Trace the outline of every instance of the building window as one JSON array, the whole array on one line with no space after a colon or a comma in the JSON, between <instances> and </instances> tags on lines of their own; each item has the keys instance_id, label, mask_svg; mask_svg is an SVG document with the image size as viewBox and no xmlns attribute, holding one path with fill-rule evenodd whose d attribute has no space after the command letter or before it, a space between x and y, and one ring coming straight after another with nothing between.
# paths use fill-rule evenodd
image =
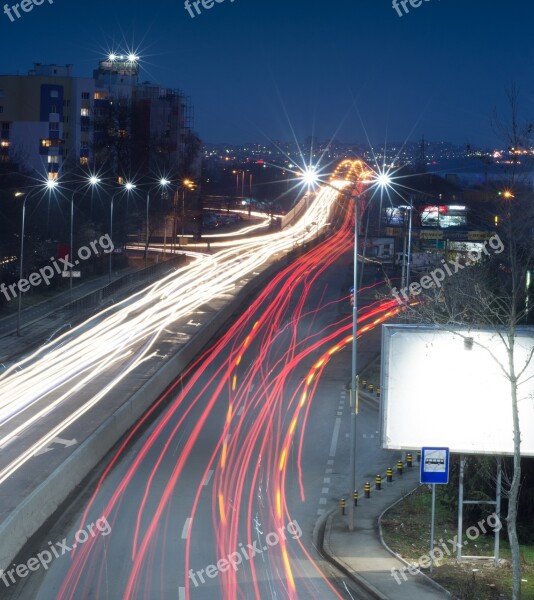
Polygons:
<instances>
[{"instance_id":1,"label":"building window","mask_svg":"<svg viewBox=\"0 0 534 600\"><path fill-rule=\"evenodd\" d=\"M88 133L89 131L89 127L87 126L81 126L80 131L83 133Z\"/></svg>"},{"instance_id":2,"label":"building window","mask_svg":"<svg viewBox=\"0 0 534 600\"><path fill-rule=\"evenodd\" d=\"M59 123L49 123L49 131L59 131Z\"/></svg>"},{"instance_id":3,"label":"building window","mask_svg":"<svg viewBox=\"0 0 534 600\"><path fill-rule=\"evenodd\" d=\"M51 105L50 107L50 111L48 111L52 114L59 112L57 110L57 106L55 105Z\"/></svg>"},{"instance_id":4,"label":"building window","mask_svg":"<svg viewBox=\"0 0 534 600\"><path fill-rule=\"evenodd\" d=\"M58 98L58 90L51 90L50 93L50 97L53 98Z\"/></svg>"},{"instance_id":5,"label":"building window","mask_svg":"<svg viewBox=\"0 0 534 600\"><path fill-rule=\"evenodd\" d=\"M81 97L81 98L85 100L89 100L90 96L89 92L82 92Z\"/></svg>"},{"instance_id":6,"label":"building window","mask_svg":"<svg viewBox=\"0 0 534 600\"><path fill-rule=\"evenodd\" d=\"M88 165L89 161L88 157L80 157L80 165L85 166L83 165Z\"/></svg>"},{"instance_id":7,"label":"building window","mask_svg":"<svg viewBox=\"0 0 534 600\"><path fill-rule=\"evenodd\" d=\"M49 155L48 158L48 164L58 164L59 162L59 156L57 155Z\"/></svg>"},{"instance_id":8,"label":"building window","mask_svg":"<svg viewBox=\"0 0 534 600\"><path fill-rule=\"evenodd\" d=\"M48 175L48 179L51 180L57 180L58 178L58 172L49 172Z\"/></svg>"},{"instance_id":9,"label":"building window","mask_svg":"<svg viewBox=\"0 0 534 600\"><path fill-rule=\"evenodd\" d=\"M4 112L4 107L2 106L0 106L0 114Z\"/></svg>"},{"instance_id":10,"label":"building window","mask_svg":"<svg viewBox=\"0 0 534 600\"><path fill-rule=\"evenodd\" d=\"M9 140L2 139L1 141L0 139L0 147L3 148L7 148L11 145L10 144Z\"/></svg>"},{"instance_id":11,"label":"building window","mask_svg":"<svg viewBox=\"0 0 534 600\"><path fill-rule=\"evenodd\" d=\"M81 141L81 143L80 148L83 149L88 149L89 146L87 141Z\"/></svg>"},{"instance_id":12,"label":"building window","mask_svg":"<svg viewBox=\"0 0 534 600\"><path fill-rule=\"evenodd\" d=\"M88 117L89 115L89 109L87 108L81 108L81 113L80 113L82 117Z\"/></svg>"},{"instance_id":13,"label":"building window","mask_svg":"<svg viewBox=\"0 0 534 600\"><path fill-rule=\"evenodd\" d=\"M95 92L93 97L95 101L96 100L104 100L108 99L108 95L107 92Z\"/></svg>"}]
</instances>

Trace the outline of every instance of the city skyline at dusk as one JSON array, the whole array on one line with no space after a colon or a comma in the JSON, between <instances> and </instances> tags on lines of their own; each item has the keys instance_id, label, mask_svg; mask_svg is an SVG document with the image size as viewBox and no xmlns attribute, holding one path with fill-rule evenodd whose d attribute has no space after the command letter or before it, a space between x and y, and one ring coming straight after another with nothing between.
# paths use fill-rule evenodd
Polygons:
<instances>
[{"instance_id":1,"label":"city skyline at dusk","mask_svg":"<svg viewBox=\"0 0 534 600\"><path fill-rule=\"evenodd\" d=\"M255 3L243 0L215 4L192 19L182 4L164 1L154 6L116 2L111 6L98 0L82 11L63 0L55 0L54 4L45 3L12 22L2 14L2 38L5 48L0 65L0 74L25 74L37 63L73 64L75 76L89 77L99 61L111 53L133 53L139 56L140 79L168 87L177 87L190 97L195 110L195 130L205 142L237 143L275 139L303 139L309 135L346 142L365 142L367 136L372 144L419 139L423 134L429 139L481 146L502 146L502 133L494 123L495 111L503 122L510 118L506 94L511 85L518 85L520 117L527 120L534 93L530 76L532 52L528 45L528 24L534 9L525 5L508 11L490 10L484 2L426 2L400 17L390 2L360 3L342 1L331 7L315 1ZM507 39L513 31L513 44Z\"/></svg>"}]
</instances>

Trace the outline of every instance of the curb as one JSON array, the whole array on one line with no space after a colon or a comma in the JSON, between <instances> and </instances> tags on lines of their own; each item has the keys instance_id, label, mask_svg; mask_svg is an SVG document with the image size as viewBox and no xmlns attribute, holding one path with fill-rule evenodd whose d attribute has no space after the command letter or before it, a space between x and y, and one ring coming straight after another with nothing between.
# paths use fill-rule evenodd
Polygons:
<instances>
[{"instance_id":1,"label":"curb","mask_svg":"<svg viewBox=\"0 0 534 600\"><path fill-rule=\"evenodd\" d=\"M338 509L334 509L318 521L314 530L314 539L316 534L316 528L318 537L317 541L317 545L320 551L328 561L345 575L377 600L391 600L389 597L384 595L380 591L367 581L340 559L334 555L329 543L330 534L332 525L332 521ZM322 540L320 535L322 528Z\"/></svg>"},{"instance_id":2,"label":"curb","mask_svg":"<svg viewBox=\"0 0 534 600\"><path fill-rule=\"evenodd\" d=\"M404 500L425 484L419 484L419 485L404 495L384 510L378 517L378 526L380 541L383 546L388 552L407 566L413 568L413 563L410 563L401 556L392 550L387 544L383 536L382 518L391 509ZM417 573L424 577L433 587L453 600L457 597L455 596L421 570L417 568Z\"/></svg>"}]
</instances>

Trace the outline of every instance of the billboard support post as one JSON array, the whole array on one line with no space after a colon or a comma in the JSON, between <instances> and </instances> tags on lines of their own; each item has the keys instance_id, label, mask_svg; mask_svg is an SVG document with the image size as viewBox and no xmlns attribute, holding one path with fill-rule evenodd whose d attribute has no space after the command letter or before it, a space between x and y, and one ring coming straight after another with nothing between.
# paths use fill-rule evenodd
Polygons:
<instances>
[{"instance_id":1,"label":"billboard support post","mask_svg":"<svg viewBox=\"0 0 534 600\"><path fill-rule=\"evenodd\" d=\"M502 469L502 463L500 455L497 459L496 498L495 513L499 522L500 522L501 502L501 491ZM500 528L496 527L495 530L494 560L496 568L499 565L500 536Z\"/></svg>"},{"instance_id":2,"label":"billboard support post","mask_svg":"<svg viewBox=\"0 0 534 600\"><path fill-rule=\"evenodd\" d=\"M463 509L464 487L464 475L465 459L463 454L460 455L459 476L459 490L458 509L458 513L457 556L457 560L459 563L462 559L462 546L463 524Z\"/></svg>"}]
</instances>

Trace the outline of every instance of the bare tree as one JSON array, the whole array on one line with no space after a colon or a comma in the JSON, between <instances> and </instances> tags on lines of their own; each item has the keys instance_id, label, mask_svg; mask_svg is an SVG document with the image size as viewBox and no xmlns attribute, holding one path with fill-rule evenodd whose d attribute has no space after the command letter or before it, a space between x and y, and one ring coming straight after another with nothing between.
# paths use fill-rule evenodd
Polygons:
<instances>
[{"instance_id":1,"label":"bare tree","mask_svg":"<svg viewBox=\"0 0 534 600\"><path fill-rule=\"evenodd\" d=\"M507 528L512 557L512 599L521 599L521 560L517 527L517 511L521 481L521 426L519 408L523 386L526 382L526 372L534 354L534 345L527 349L526 355L518 352L518 328L532 321L529 317L529 271L534 266L534 197L522 173L526 172L524 161L530 147L530 135L532 128L529 124L520 126L517 107L517 91L514 87L507 93L511 112L511 124L507 131L508 161L505 185L498 204L498 227L481 252L473 251L457 255L454 268L450 267L451 274L444 273L443 281L425 290L405 306L407 318L415 322L432 323L445 330L458 333L457 328L492 328L505 347L507 360L502 362L489 348L482 346L492 357L509 384L513 424L513 471L505 486L508 499Z\"/></svg>"}]
</instances>

